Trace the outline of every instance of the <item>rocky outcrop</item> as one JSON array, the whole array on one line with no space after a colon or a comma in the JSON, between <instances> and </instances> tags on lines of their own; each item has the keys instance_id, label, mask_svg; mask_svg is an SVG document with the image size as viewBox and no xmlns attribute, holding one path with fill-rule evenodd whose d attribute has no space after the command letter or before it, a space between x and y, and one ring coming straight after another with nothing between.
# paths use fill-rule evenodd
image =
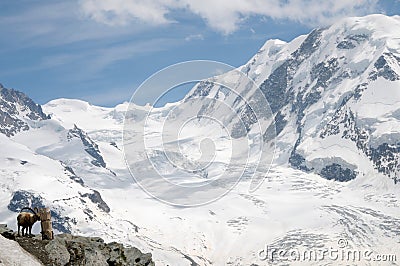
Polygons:
<instances>
[{"instance_id":1,"label":"rocky outcrop","mask_svg":"<svg viewBox=\"0 0 400 266\"><path fill-rule=\"evenodd\" d=\"M98 208L107 213L111 212L109 207L106 203L102 198L100 193L98 191L94 190L93 189L93 193L86 193L81 196L89 198L92 202L98 206Z\"/></svg>"},{"instance_id":2,"label":"rocky outcrop","mask_svg":"<svg viewBox=\"0 0 400 266\"><path fill-rule=\"evenodd\" d=\"M35 103L35 102L23 93L12 89L8 89L4 87L0 83L0 133L2 133L9 137L13 136L17 133L23 131L29 130L29 126L25 119L36 121L45 120L50 118L50 116L44 114L40 105Z\"/></svg>"},{"instance_id":3,"label":"rocky outcrop","mask_svg":"<svg viewBox=\"0 0 400 266\"><path fill-rule=\"evenodd\" d=\"M143 253L135 247L125 247L121 244L115 242L105 243L103 239L96 237L91 237L75 236L68 234L64 234L56 235L54 240L42 240L40 235L31 238L23 237L16 237L16 234L5 225L0 225L0 234L9 239L14 240L20 244L20 246L40 260L45 265L53 266L70 265L105 265L126 266L124 265L135 266L155 266L150 253Z\"/></svg>"},{"instance_id":4,"label":"rocky outcrop","mask_svg":"<svg viewBox=\"0 0 400 266\"><path fill-rule=\"evenodd\" d=\"M105 168L106 166L104 159L101 154L98 146L83 130L74 125L74 128L70 130L69 129L68 136L67 136L69 140L73 138L79 138L84 146L85 151L91 156L94 158L91 162L91 163L96 166Z\"/></svg>"}]
</instances>

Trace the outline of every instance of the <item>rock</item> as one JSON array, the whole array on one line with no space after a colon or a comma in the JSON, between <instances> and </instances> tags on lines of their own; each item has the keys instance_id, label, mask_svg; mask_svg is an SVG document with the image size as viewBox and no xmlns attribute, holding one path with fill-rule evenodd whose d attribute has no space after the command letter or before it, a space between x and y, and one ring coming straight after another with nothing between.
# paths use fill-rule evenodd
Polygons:
<instances>
[{"instance_id":1,"label":"rock","mask_svg":"<svg viewBox=\"0 0 400 266\"><path fill-rule=\"evenodd\" d=\"M0 235L1 235L6 238L11 240L15 240L16 234L16 233L12 231L14 230L9 229L6 224L0 224Z\"/></svg>"},{"instance_id":2,"label":"rock","mask_svg":"<svg viewBox=\"0 0 400 266\"><path fill-rule=\"evenodd\" d=\"M4 87L0 83L0 132L8 137L13 136L19 132L29 130L29 126L26 120L27 118L31 120L38 121L50 119L50 116L44 114L40 105L35 103L35 102L22 92L17 91L13 89L8 89Z\"/></svg>"},{"instance_id":3,"label":"rock","mask_svg":"<svg viewBox=\"0 0 400 266\"><path fill-rule=\"evenodd\" d=\"M0 225L0 234L5 234L13 235L15 240L27 251L36 257L45 265L59 266L70 265L102 265L106 266L110 265L127 266L155 266L150 253L144 254L138 249L134 247L125 247L121 244L116 242L109 243L105 243L104 240L98 237L92 237L74 236L70 234L64 234L56 235L53 240L41 240L40 234L31 238L23 237L15 238L15 233L11 230L7 228L7 225Z\"/></svg>"},{"instance_id":4,"label":"rock","mask_svg":"<svg viewBox=\"0 0 400 266\"><path fill-rule=\"evenodd\" d=\"M111 212L109 207L106 203L102 198L100 193L98 191L94 190L93 189L93 193L89 194L89 193L82 194L84 195L81 196L89 198L93 203L97 205L99 209L107 213Z\"/></svg>"},{"instance_id":5,"label":"rock","mask_svg":"<svg viewBox=\"0 0 400 266\"><path fill-rule=\"evenodd\" d=\"M107 261L110 265L120 265L125 262L126 262L126 258L124 254L124 249L122 245L118 243L114 242L110 243L107 246L109 257Z\"/></svg>"},{"instance_id":6,"label":"rock","mask_svg":"<svg viewBox=\"0 0 400 266\"><path fill-rule=\"evenodd\" d=\"M89 237L75 236L68 234L62 234L55 237L55 239L46 246L46 250L52 250L53 258L59 261L67 262L72 265L121 265L121 266L125 265L150 266L154 265L151 254L144 254L139 250L133 247L125 248L122 244L114 242L106 244L103 239L96 237ZM55 250L60 250L64 255L64 257L59 257L60 252Z\"/></svg>"},{"instance_id":7,"label":"rock","mask_svg":"<svg viewBox=\"0 0 400 266\"><path fill-rule=\"evenodd\" d=\"M127 260L127 265L148 266L153 266L155 265L153 261L152 260L152 255L149 253L144 254L134 247L130 247L132 248L128 248L125 250L126 262Z\"/></svg>"},{"instance_id":8,"label":"rock","mask_svg":"<svg viewBox=\"0 0 400 266\"><path fill-rule=\"evenodd\" d=\"M53 261L55 266L62 265L66 265L70 260L70 254L67 249L65 243L66 242L59 238L54 239L54 240L49 242L45 247L45 249L48 254L48 258L52 261Z\"/></svg>"},{"instance_id":9,"label":"rock","mask_svg":"<svg viewBox=\"0 0 400 266\"><path fill-rule=\"evenodd\" d=\"M107 266L109 265L108 262L106 255L101 252L101 251L97 249L93 249L89 247L85 249L85 265L97 265L101 266L102 265ZM124 264L120 264L118 265L122 265Z\"/></svg>"},{"instance_id":10,"label":"rock","mask_svg":"<svg viewBox=\"0 0 400 266\"><path fill-rule=\"evenodd\" d=\"M68 139L77 138L81 140L85 150L89 155L93 157L92 164L98 167L101 167L106 168L106 164L103 157L102 156L98 146L88 135L88 134L81 129L74 125L74 128L69 130L68 135Z\"/></svg>"},{"instance_id":11,"label":"rock","mask_svg":"<svg viewBox=\"0 0 400 266\"><path fill-rule=\"evenodd\" d=\"M7 226L6 224L0 224L0 234L3 234L3 232L10 230Z\"/></svg>"}]
</instances>

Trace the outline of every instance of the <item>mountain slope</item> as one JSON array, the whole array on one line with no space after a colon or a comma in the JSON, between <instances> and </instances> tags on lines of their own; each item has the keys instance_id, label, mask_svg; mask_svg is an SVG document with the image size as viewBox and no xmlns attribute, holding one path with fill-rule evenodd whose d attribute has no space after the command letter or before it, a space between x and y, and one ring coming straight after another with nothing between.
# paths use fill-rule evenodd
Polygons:
<instances>
[{"instance_id":1,"label":"mountain slope","mask_svg":"<svg viewBox=\"0 0 400 266\"><path fill-rule=\"evenodd\" d=\"M2 147L1 160L1 187L2 191L1 212L7 223L15 224L13 212L18 212L21 208L32 205L38 207L51 206L53 219L53 226L57 232L70 232L84 216L89 221L98 214L110 212L107 204L103 201L99 192L87 186L79 174L80 170L75 172L72 158L79 154L80 163L85 160L92 163L94 158L85 149L85 144L81 138L75 140L66 137L70 132L44 114L40 105L35 104L32 100L22 93L2 87L0 100L4 117L12 117L12 119L6 119L2 121L1 127L8 130L0 135L0 142ZM54 156L60 148L63 156ZM98 166L104 172L109 171ZM76 209L77 204L82 207Z\"/></svg>"},{"instance_id":2,"label":"mountain slope","mask_svg":"<svg viewBox=\"0 0 400 266\"><path fill-rule=\"evenodd\" d=\"M49 119L49 117L42 112L41 106L35 103L28 97L24 94L18 91L4 88L2 84L0 84L0 132L10 137L21 131L29 130L29 124L23 119L25 118L34 121L39 121Z\"/></svg>"},{"instance_id":3,"label":"mountain slope","mask_svg":"<svg viewBox=\"0 0 400 266\"><path fill-rule=\"evenodd\" d=\"M23 112L14 112L14 119L28 125L24 130L15 130L13 135L0 134L0 142L2 149L0 157L0 219L2 223L8 224L11 228L16 229L16 215L24 206L49 207L52 212L53 229L58 233L69 233L82 234L88 236L101 236L108 242L118 240L122 243L152 252L157 249L157 261L188 261L177 248L171 249L169 242L159 243L148 236L157 233L157 229L147 229L148 221L141 223L140 227L134 223L136 215L129 215L129 202L142 206L146 198L140 188L133 186L133 181L124 163L121 148L122 119L119 114L124 111L116 109L110 110L111 120L115 119L116 126L110 128L110 124L101 128L107 121L100 112L106 108L94 107L98 112L90 112L88 121L80 125L79 119L70 124L51 117L53 114L43 116L47 119L32 119ZM17 98L10 99L2 97L3 105L15 106L15 110L27 110L25 102ZM92 125L101 126L88 134L80 126L88 126L93 114L103 118ZM140 201L135 203L135 197L129 201L120 198L121 195L140 195ZM28 100L26 102L34 102L23 94L10 89L2 88L6 93L11 92ZM11 128L14 122L6 119L3 124L5 128ZM40 226L36 224L33 229L34 233L38 234ZM140 213L147 213L145 207ZM2 111L8 115L7 110Z\"/></svg>"},{"instance_id":4,"label":"mountain slope","mask_svg":"<svg viewBox=\"0 0 400 266\"><path fill-rule=\"evenodd\" d=\"M135 183L125 165L122 141L123 118L128 103L112 108L97 107L81 101L62 99L52 101L42 107L46 115L31 119L22 112L13 116L29 126L26 130L12 130L13 134L0 133L0 142L5 151L0 156L1 168L0 221L15 225L15 213L21 205L41 203L49 206L59 214L57 220L68 217L69 221L59 222L70 231L88 236L99 235L107 241L116 240L152 253L157 265L239 265L288 264L287 260L264 261L259 258L259 251L267 246L278 249L306 251L319 249L370 250L373 255L398 253L400 228L400 190L393 180L399 165L398 128L400 107L399 60L400 48L399 17L369 16L361 18L350 18L324 29L317 29L288 43L277 40L269 40L250 61L239 69L254 80L269 101L277 135L275 161L264 183L253 193L249 193L250 180L244 178L224 197L207 205L194 208L180 208L163 204L153 199ZM253 129L252 113L238 103L237 95L211 82L223 79L242 95L253 96L247 82L231 72L201 82L180 102L156 109L150 114L147 131L152 149L158 151L163 118L172 110L182 104L191 108L178 110L182 116L215 114L228 125L237 144ZM215 164L208 168L195 180L185 178L185 172L166 167L162 169L176 181L191 185L198 185L223 171L226 164L225 155L230 154L226 135L213 129L213 124L206 126L193 123L185 136L188 145L183 152L195 158L200 154L195 148L204 135L214 139L218 150ZM245 122L240 131L223 111L223 107L206 98L223 101L234 106ZM142 123L150 107L134 106L134 122ZM150 153L159 167L164 167L167 162L160 152ZM198 190L192 195L201 197L209 191ZM344 248L338 247L338 240L345 240L347 244ZM28 106L18 105L15 110L28 110ZM308 261L308 264L320 265L321 261ZM375 265L363 258L363 265ZM8 105L14 105L19 99L13 99ZM337 259L326 264L339 264ZM174 159L182 159L176 153ZM3 128L12 128L9 123ZM258 175L266 174L259 170Z\"/></svg>"},{"instance_id":5,"label":"mountain slope","mask_svg":"<svg viewBox=\"0 0 400 266\"><path fill-rule=\"evenodd\" d=\"M289 43L276 40L268 41L250 61L239 69L256 81L268 101L274 117L277 136L276 162L283 164L289 163L292 167L305 171L316 172L325 178L346 181L365 175L373 176L380 173L392 179L399 175L400 155L399 137L400 83L400 18L396 16L371 15L366 17L345 19L327 28L317 29L306 36L301 36ZM204 87L204 83L194 88L186 99L195 97L199 95L213 98L220 97L218 85ZM210 113L215 112L216 107L202 104L199 99L199 115L205 109ZM240 80L236 80L233 74L228 73L217 77L217 81L229 78L240 84ZM243 119L251 125L249 111L241 110L244 114ZM241 94L243 86L235 86L235 90Z\"/></svg>"}]
</instances>

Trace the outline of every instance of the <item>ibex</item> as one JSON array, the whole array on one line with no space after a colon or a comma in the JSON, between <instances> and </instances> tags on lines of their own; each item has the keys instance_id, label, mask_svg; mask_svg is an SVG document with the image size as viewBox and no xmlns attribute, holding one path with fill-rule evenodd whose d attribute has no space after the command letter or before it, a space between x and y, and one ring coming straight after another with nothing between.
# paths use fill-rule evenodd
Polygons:
<instances>
[{"instance_id":1,"label":"ibex","mask_svg":"<svg viewBox=\"0 0 400 266\"><path fill-rule=\"evenodd\" d=\"M18 232L18 236L20 236L20 227L22 227L22 236L25 236L28 232L28 228L29 230L29 235L31 235L31 230L34 223L40 220L40 216L38 214L38 208L36 208L32 209L28 207L23 207L17 217ZM25 209L32 211L34 213L24 212L21 211ZM24 228L25 230L25 235L24 232Z\"/></svg>"}]
</instances>

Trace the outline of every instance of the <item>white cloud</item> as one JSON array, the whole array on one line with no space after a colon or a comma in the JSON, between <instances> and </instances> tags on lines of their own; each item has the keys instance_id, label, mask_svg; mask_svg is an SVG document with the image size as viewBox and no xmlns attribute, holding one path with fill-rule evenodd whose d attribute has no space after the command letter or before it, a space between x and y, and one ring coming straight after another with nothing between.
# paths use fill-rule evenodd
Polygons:
<instances>
[{"instance_id":1,"label":"white cloud","mask_svg":"<svg viewBox=\"0 0 400 266\"><path fill-rule=\"evenodd\" d=\"M186 37L185 36L185 41L201 40L204 40L204 36L201 34L193 34L191 35L190 35Z\"/></svg>"},{"instance_id":2,"label":"white cloud","mask_svg":"<svg viewBox=\"0 0 400 266\"><path fill-rule=\"evenodd\" d=\"M164 24L174 22L166 17L166 14L171 10L169 9L178 7L176 1L172 0L154 0L150 1L144 0L136 0L132 1L120 0L82 0L80 3L83 13L96 21L111 25L125 25L134 20L136 20L154 25Z\"/></svg>"},{"instance_id":3,"label":"white cloud","mask_svg":"<svg viewBox=\"0 0 400 266\"><path fill-rule=\"evenodd\" d=\"M83 13L87 16L99 22L112 25L126 25L133 21L139 21L147 24L156 25L168 24L175 21L174 14L174 10L184 10L193 13L205 20L208 25L214 29L225 34L231 33L238 29L243 22L250 16L255 16L268 17L274 19L281 19L294 21L309 25L326 25L340 18L348 16L355 16L368 14L378 9L378 0L264 0L161 0L81 0L80 3Z\"/></svg>"},{"instance_id":4,"label":"white cloud","mask_svg":"<svg viewBox=\"0 0 400 266\"><path fill-rule=\"evenodd\" d=\"M32 4L26 6L15 12L10 12L0 17L0 29L2 36L2 47L0 47L0 51L6 47L5 43L10 43L8 49L16 49L30 47L54 47L82 42L112 42L125 36L136 36L148 30L151 26L133 27L121 27L117 28L97 23L92 20L82 20L82 12L76 2L70 1L54 0L54 1L42 3L38 1L33 1Z\"/></svg>"}]
</instances>

